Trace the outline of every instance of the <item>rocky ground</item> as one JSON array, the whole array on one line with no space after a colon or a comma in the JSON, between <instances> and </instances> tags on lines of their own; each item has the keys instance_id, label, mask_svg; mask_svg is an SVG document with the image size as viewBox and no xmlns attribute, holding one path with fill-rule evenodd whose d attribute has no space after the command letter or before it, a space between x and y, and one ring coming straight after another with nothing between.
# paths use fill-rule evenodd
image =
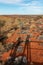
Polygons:
<instances>
[{"instance_id":1,"label":"rocky ground","mask_svg":"<svg viewBox=\"0 0 43 65\"><path fill-rule=\"evenodd\" d=\"M25 27L25 29L28 29L30 31L30 37L35 37L36 39L42 39L43 40L43 16L17 16L15 15L15 16L0 16L0 35L2 35L2 34L6 35L7 37L10 37L15 32L15 28L20 28L21 29L22 27ZM3 46L2 42L0 41L0 56L2 56L3 53L7 51L6 48ZM41 34L42 36L40 37L40 35L39 35L39 37L36 37L34 36L34 33L38 33ZM6 47L8 48L10 45L6 45ZM31 30L32 30L32 31ZM6 31L7 31L7 32ZM40 38L39 37L40 37ZM12 45L11 45L12 46ZM1 65L1 64L0 65Z\"/></svg>"}]
</instances>

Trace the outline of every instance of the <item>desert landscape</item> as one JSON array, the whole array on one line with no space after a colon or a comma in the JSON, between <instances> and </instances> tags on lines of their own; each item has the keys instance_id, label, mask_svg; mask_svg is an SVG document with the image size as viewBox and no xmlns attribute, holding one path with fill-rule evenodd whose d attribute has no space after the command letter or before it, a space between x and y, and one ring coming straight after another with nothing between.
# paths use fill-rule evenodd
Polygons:
<instances>
[{"instance_id":1,"label":"desert landscape","mask_svg":"<svg viewBox=\"0 0 43 65\"><path fill-rule=\"evenodd\" d=\"M15 43L19 41L17 41L19 37L20 37L22 41L25 41L23 42L22 43L20 46L23 46L19 48L21 49L17 48L17 52L16 55L16 56L23 55L22 53L24 48L25 48L25 50L24 54L27 58L27 60L30 64L31 65L38 65L33 63L40 63L38 64L43 65L43 15L2 15L4 16L0 15L0 65L4 65L5 61L7 60L11 52L11 49L13 54L13 51L15 52L16 50L14 51L13 49L12 51L12 49L13 43L17 44ZM27 43L26 41L27 37L28 36L29 36L28 41L28 44L26 48L25 46L25 42Z\"/></svg>"}]
</instances>

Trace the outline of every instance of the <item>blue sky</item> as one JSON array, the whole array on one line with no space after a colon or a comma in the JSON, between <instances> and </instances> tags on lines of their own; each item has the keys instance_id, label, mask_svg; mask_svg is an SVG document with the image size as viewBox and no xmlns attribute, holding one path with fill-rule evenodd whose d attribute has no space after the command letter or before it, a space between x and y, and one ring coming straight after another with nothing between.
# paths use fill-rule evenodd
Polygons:
<instances>
[{"instance_id":1,"label":"blue sky","mask_svg":"<svg viewBox=\"0 0 43 65\"><path fill-rule=\"evenodd\" d=\"M7 15L11 14L9 15L14 14L24 14L28 15L33 14L31 15L35 14L35 15L39 14L43 14L43 0L0 0L0 15L6 15L7 13Z\"/></svg>"}]
</instances>

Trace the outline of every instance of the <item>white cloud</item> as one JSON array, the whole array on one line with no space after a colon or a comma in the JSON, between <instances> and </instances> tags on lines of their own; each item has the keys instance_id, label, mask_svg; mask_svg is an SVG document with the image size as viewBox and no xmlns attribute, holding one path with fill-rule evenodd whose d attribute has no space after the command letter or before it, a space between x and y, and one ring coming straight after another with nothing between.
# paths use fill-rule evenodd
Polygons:
<instances>
[{"instance_id":1,"label":"white cloud","mask_svg":"<svg viewBox=\"0 0 43 65\"><path fill-rule=\"evenodd\" d=\"M38 1L31 1L30 3L26 4L21 4L23 12L26 14L42 14L43 12L43 6L40 6L41 3Z\"/></svg>"},{"instance_id":2,"label":"white cloud","mask_svg":"<svg viewBox=\"0 0 43 65\"><path fill-rule=\"evenodd\" d=\"M16 4L18 6L19 4L19 7L14 10L13 8L10 13L9 9L8 12L5 13L4 11L4 14L8 13L6 14L28 14L26 15L31 14L43 14L43 6L40 6L40 2L38 1L34 1L32 0L31 2L27 3L23 3L23 0L0 0L0 2L12 4ZM2 12L1 14L3 14ZM12 13L12 11L13 11L13 12Z\"/></svg>"},{"instance_id":3,"label":"white cloud","mask_svg":"<svg viewBox=\"0 0 43 65\"><path fill-rule=\"evenodd\" d=\"M43 9L39 7L35 6L30 6L26 7L22 7L17 9L13 9L13 11L11 10L10 12L8 8L8 11L5 12L4 10L3 13L1 12L0 14L6 14L5 15L9 14L7 15L15 14L19 14L17 15L21 14L22 16L22 14L26 15L30 15L28 14L33 15L43 15Z\"/></svg>"},{"instance_id":4,"label":"white cloud","mask_svg":"<svg viewBox=\"0 0 43 65\"><path fill-rule=\"evenodd\" d=\"M28 6L30 7L22 7L22 9L25 15L26 14L42 14L43 13L42 9L41 9L38 7Z\"/></svg>"},{"instance_id":5,"label":"white cloud","mask_svg":"<svg viewBox=\"0 0 43 65\"><path fill-rule=\"evenodd\" d=\"M8 3L6 4L10 3L8 4L13 4L17 3L23 5L34 5L39 4L39 1L34 0L36 1L32 0L29 0L31 1L26 4L27 3L23 1L25 0L0 0L0 3Z\"/></svg>"},{"instance_id":6,"label":"white cloud","mask_svg":"<svg viewBox=\"0 0 43 65\"><path fill-rule=\"evenodd\" d=\"M15 3L13 4L18 3L22 2L22 0L0 0L0 3L7 3L12 4Z\"/></svg>"},{"instance_id":7,"label":"white cloud","mask_svg":"<svg viewBox=\"0 0 43 65\"><path fill-rule=\"evenodd\" d=\"M40 6L41 3L38 1L32 1L34 0L31 1L27 3L22 3L24 2L17 4L24 7L33 6Z\"/></svg>"}]
</instances>

